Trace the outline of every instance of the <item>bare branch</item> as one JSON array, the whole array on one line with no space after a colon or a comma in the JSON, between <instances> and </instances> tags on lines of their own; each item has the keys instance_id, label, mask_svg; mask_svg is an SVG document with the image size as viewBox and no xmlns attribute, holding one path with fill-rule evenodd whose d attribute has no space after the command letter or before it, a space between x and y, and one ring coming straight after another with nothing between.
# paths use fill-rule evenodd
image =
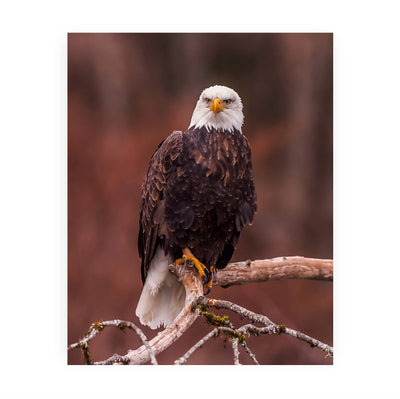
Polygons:
<instances>
[{"instance_id":1,"label":"bare branch","mask_svg":"<svg viewBox=\"0 0 400 399\"><path fill-rule=\"evenodd\" d=\"M122 330L126 328L130 329L136 332L142 341L148 352L152 364L156 365L157 363L152 347L148 344L147 338L140 328L133 323L128 321L117 320L95 322L91 326L87 334L81 340L76 343L72 344L68 348L68 350L80 347L84 353L84 355L87 364L91 364L88 352L88 344L96 335L102 331L105 327L114 326ZM123 362L123 360L119 359L118 363Z\"/></svg>"},{"instance_id":2,"label":"bare branch","mask_svg":"<svg viewBox=\"0 0 400 399\"><path fill-rule=\"evenodd\" d=\"M283 331L282 332L286 334L290 335L298 339L308 343L311 347L317 347L327 353L327 355L332 356L333 356L333 348L330 346L318 340L296 330L285 327Z\"/></svg>"},{"instance_id":3,"label":"bare branch","mask_svg":"<svg viewBox=\"0 0 400 399\"><path fill-rule=\"evenodd\" d=\"M252 353L247 344L246 341L241 342L241 344L244 348L245 350L256 365L260 365L260 364L253 353Z\"/></svg>"},{"instance_id":4,"label":"bare branch","mask_svg":"<svg viewBox=\"0 0 400 399\"><path fill-rule=\"evenodd\" d=\"M176 366L177 365L181 365L186 362L189 357L198 349L202 347L210 338L216 337L219 333L218 328L216 328L213 330L204 337L194 345L181 357L175 361Z\"/></svg>"},{"instance_id":5,"label":"bare branch","mask_svg":"<svg viewBox=\"0 0 400 399\"><path fill-rule=\"evenodd\" d=\"M270 280L293 279L309 279L333 281L333 261L328 259L321 259L307 258L299 256L292 256L290 257L282 257L270 259L231 263L217 273L214 281L214 285L220 285L224 287L228 287L232 285L240 285L245 283L266 281Z\"/></svg>"},{"instance_id":6,"label":"bare branch","mask_svg":"<svg viewBox=\"0 0 400 399\"><path fill-rule=\"evenodd\" d=\"M264 328L259 328L250 324L242 327L238 330L256 335L263 334L278 334L285 333L308 343L313 347L317 347L327 353L328 355L333 356L333 348L330 346L320 341L305 334L289 328L283 325L278 325L265 316L253 312L240 306L225 300L207 299L202 297L197 299L196 304L211 307L228 309L250 320L267 326ZM226 328L227 327L221 327L221 329Z\"/></svg>"},{"instance_id":7,"label":"bare branch","mask_svg":"<svg viewBox=\"0 0 400 399\"><path fill-rule=\"evenodd\" d=\"M208 299L204 297L200 297L196 299L195 305L203 305L207 307L213 307L217 309L227 309L232 311L254 322L262 324L267 326L270 325L276 325L268 317L256 313L246 309L238 305L226 300Z\"/></svg>"},{"instance_id":8,"label":"bare branch","mask_svg":"<svg viewBox=\"0 0 400 399\"><path fill-rule=\"evenodd\" d=\"M232 345L234 357L234 365L240 365L241 363L239 361L239 355L238 342L238 338L234 338L230 341L232 341Z\"/></svg>"}]
</instances>

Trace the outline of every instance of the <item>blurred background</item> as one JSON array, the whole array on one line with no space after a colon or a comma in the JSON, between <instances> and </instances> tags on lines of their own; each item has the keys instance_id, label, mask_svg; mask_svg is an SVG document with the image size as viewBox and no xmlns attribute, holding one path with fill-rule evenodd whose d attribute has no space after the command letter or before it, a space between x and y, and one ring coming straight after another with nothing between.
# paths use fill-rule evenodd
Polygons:
<instances>
[{"instance_id":1,"label":"blurred background","mask_svg":"<svg viewBox=\"0 0 400 399\"><path fill-rule=\"evenodd\" d=\"M140 324L134 313L142 288L137 243L140 191L150 159L158 144L174 130L186 130L196 102L203 88L216 84L232 87L243 99L245 119L243 131L250 142L259 209L253 224L242 232L233 261L300 255L310 257L333 258L333 156L332 152L333 56L333 34L82 34L74 33L68 35L68 343L77 342L87 331L91 323L101 320L124 319ZM214 287L209 297L230 300L258 313L264 314L276 322L301 331L331 345L333 341L333 288L330 282L289 280L250 284L226 289ZM288 336L249 337L248 344L261 364L332 364L332 360L319 350ZM142 344L133 332L108 328L94 339L90 346L93 361L103 360L115 353L124 354ZM188 364L233 364L232 347L216 337L190 357ZM186 334L156 359L162 364L171 364L211 329L199 318ZM81 351L75 350L68 354L69 364L83 364ZM241 363L252 364L247 354L242 350ZM157 331L141 327L150 340Z\"/></svg>"}]
</instances>

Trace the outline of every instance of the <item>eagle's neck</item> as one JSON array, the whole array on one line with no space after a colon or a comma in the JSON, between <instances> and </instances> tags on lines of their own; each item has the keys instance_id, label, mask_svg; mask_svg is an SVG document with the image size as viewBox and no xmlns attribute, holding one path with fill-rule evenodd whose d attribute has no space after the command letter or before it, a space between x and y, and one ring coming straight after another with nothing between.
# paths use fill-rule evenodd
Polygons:
<instances>
[{"instance_id":1,"label":"eagle's neck","mask_svg":"<svg viewBox=\"0 0 400 399\"><path fill-rule=\"evenodd\" d=\"M242 133L241 129L234 128L232 127L231 129L217 128L208 126L204 126L198 127L192 126L187 129L185 133L205 138L205 137L210 136L216 136L237 135L242 135Z\"/></svg>"}]
</instances>

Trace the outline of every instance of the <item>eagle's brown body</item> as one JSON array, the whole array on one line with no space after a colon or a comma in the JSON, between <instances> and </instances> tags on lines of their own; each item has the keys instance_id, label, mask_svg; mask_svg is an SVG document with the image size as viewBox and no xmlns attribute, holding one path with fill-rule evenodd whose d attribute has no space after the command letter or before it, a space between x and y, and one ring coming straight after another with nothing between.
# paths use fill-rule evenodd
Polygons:
<instances>
[{"instance_id":1,"label":"eagle's brown body","mask_svg":"<svg viewBox=\"0 0 400 399\"><path fill-rule=\"evenodd\" d=\"M195 257L207 266L225 267L231 258L243 226L252 222L256 207L256 197L252 173L251 153L246 137L238 131L217 130L204 128L189 128L186 132L174 132L161 144L152 157L142 192L142 206L141 210L138 247L142 263L141 269L143 282L145 282L150 264L157 248L162 248L173 260L182 257L182 249L188 247Z\"/></svg>"}]
</instances>

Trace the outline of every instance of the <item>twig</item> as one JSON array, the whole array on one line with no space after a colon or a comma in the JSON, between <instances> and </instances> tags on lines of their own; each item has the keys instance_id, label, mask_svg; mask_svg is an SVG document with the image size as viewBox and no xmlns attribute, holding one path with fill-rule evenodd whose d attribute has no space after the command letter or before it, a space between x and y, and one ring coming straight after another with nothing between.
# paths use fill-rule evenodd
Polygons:
<instances>
[{"instance_id":1,"label":"twig","mask_svg":"<svg viewBox=\"0 0 400 399\"><path fill-rule=\"evenodd\" d=\"M253 353L252 353L247 344L246 341L244 341L240 343L244 348L246 352L250 357L256 365L260 365L260 364Z\"/></svg>"},{"instance_id":2,"label":"twig","mask_svg":"<svg viewBox=\"0 0 400 399\"><path fill-rule=\"evenodd\" d=\"M218 328L216 328L213 330L204 337L194 345L181 357L175 361L176 366L177 365L181 365L186 362L188 358L192 355L194 351L202 347L210 338L215 337L219 334Z\"/></svg>"},{"instance_id":3,"label":"twig","mask_svg":"<svg viewBox=\"0 0 400 399\"><path fill-rule=\"evenodd\" d=\"M292 256L290 257L281 257L270 259L230 263L223 269L218 271L212 284L227 287L234 285L240 285L244 283L286 279L309 279L333 281L333 261L328 259L323 259L307 258L299 256Z\"/></svg>"},{"instance_id":4,"label":"twig","mask_svg":"<svg viewBox=\"0 0 400 399\"><path fill-rule=\"evenodd\" d=\"M238 342L238 338L234 338L230 341L232 341L232 345L234 357L234 365L240 365L239 358Z\"/></svg>"},{"instance_id":5,"label":"twig","mask_svg":"<svg viewBox=\"0 0 400 399\"><path fill-rule=\"evenodd\" d=\"M323 351L327 353L327 355L332 356L333 356L333 348L330 346L322 342L303 333L289 328L285 327L283 333L290 335L298 339L308 343L311 347L317 347Z\"/></svg>"}]
</instances>

